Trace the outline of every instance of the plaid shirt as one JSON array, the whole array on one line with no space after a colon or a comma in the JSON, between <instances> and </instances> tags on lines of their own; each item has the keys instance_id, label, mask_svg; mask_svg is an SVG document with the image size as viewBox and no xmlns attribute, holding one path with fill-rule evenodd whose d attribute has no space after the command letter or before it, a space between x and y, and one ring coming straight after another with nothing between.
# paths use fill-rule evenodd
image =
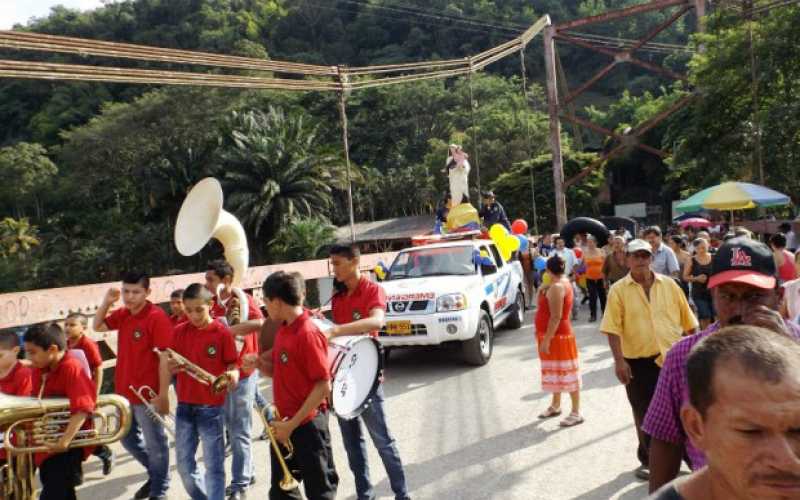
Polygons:
<instances>
[{"instance_id":1,"label":"plaid shirt","mask_svg":"<svg viewBox=\"0 0 800 500\"><path fill-rule=\"evenodd\" d=\"M715 322L706 329L694 335L685 338L674 344L668 352L660 373L657 386L642 427L645 433L662 441L678 444L685 444L692 470L698 470L706 464L706 458L702 451L696 448L687 437L680 419L680 410L685 404L689 404L688 382L686 371L687 360L692 349L699 341L720 329L719 323ZM785 322L787 328L795 338L800 339L800 327L790 322Z\"/></svg>"}]
</instances>

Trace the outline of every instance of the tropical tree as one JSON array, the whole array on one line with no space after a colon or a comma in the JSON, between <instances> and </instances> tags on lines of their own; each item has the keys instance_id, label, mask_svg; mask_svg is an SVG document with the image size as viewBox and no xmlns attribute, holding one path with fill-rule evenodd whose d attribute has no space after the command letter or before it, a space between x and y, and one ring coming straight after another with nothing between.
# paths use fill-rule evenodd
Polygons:
<instances>
[{"instance_id":1,"label":"tropical tree","mask_svg":"<svg viewBox=\"0 0 800 500\"><path fill-rule=\"evenodd\" d=\"M268 252L270 260L276 262L299 261L321 258L325 256L326 247L334 241L335 228L327 219L319 217L297 218L281 229L276 236L268 245Z\"/></svg>"},{"instance_id":2,"label":"tropical tree","mask_svg":"<svg viewBox=\"0 0 800 500\"><path fill-rule=\"evenodd\" d=\"M287 115L281 108L269 107L267 112L256 110L232 113L229 125L230 129L222 155L223 181L230 209L254 237L269 241L294 218L324 215L331 205L332 184L336 175L337 157L323 153L317 142L316 127L309 125L303 116L296 114Z\"/></svg>"},{"instance_id":3,"label":"tropical tree","mask_svg":"<svg viewBox=\"0 0 800 500\"><path fill-rule=\"evenodd\" d=\"M18 218L24 216L26 207L34 207L37 217L41 216L41 202L40 197L47 186L51 184L54 176L58 173L58 167L48 158L46 150L41 144L21 142L14 145L0 149L0 176L3 180L0 190L0 199L4 200L2 204L13 210Z\"/></svg>"},{"instance_id":4,"label":"tropical tree","mask_svg":"<svg viewBox=\"0 0 800 500\"><path fill-rule=\"evenodd\" d=\"M0 257L6 259L14 257L23 258L34 246L38 246L41 243L36 234L37 230L35 226L32 226L27 218L17 220L10 217L5 217L0 223Z\"/></svg>"}]
</instances>

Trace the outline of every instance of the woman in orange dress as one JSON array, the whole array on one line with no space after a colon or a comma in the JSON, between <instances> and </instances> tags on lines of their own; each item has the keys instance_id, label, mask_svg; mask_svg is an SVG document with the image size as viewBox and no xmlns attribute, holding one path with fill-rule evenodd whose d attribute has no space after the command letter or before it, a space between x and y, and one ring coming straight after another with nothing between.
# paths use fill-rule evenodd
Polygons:
<instances>
[{"instance_id":1,"label":"woman in orange dress","mask_svg":"<svg viewBox=\"0 0 800 500\"><path fill-rule=\"evenodd\" d=\"M543 419L561 415L561 393L567 391L570 395L572 407L569 415L559 423L563 428L581 424L584 420L580 413L580 390L581 382L576 341L570 320L570 314L573 302L573 290L569 280L565 276L565 261L555 254L547 260L546 272L550 278L549 285L540 287L538 298L538 306L535 319L536 336L540 355L542 391L552 393L551 405L538 417Z\"/></svg>"}]
</instances>

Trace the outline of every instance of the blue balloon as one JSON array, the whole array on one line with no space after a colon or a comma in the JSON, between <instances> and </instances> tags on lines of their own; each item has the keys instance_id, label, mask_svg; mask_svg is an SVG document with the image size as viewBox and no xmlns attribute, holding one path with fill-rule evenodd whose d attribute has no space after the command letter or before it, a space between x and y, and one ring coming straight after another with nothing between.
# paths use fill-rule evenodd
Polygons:
<instances>
[{"instance_id":1,"label":"blue balloon","mask_svg":"<svg viewBox=\"0 0 800 500\"><path fill-rule=\"evenodd\" d=\"M545 270L546 268L546 264L547 262L545 258L541 256L537 256L534 262L534 266L536 270L541 271Z\"/></svg>"},{"instance_id":2,"label":"blue balloon","mask_svg":"<svg viewBox=\"0 0 800 500\"><path fill-rule=\"evenodd\" d=\"M520 242L519 252L520 251L522 252L527 251L529 244L528 238L523 235L516 235Z\"/></svg>"}]
</instances>

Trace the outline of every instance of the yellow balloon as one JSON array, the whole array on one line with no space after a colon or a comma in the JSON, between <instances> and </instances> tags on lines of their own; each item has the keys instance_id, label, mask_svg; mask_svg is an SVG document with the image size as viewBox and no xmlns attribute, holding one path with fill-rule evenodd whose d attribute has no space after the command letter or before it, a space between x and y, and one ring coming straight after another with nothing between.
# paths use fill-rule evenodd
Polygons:
<instances>
[{"instance_id":1,"label":"yellow balloon","mask_svg":"<svg viewBox=\"0 0 800 500\"><path fill-rule=\"evenodd\" d=\"M489 235L492 240L499 246L503 240L508 234L507 229L503 225L499 224L494 224L489 230Z\"/></svg>"},{"instance_id":2,"label":"yellow balloon","mask_svg":"<svg viewBox=\"0 0 800 500\"><path fill-rule=\"evenodd\" d=\"M551 275L548 273L544 273L542 280L543 285L549 285L551 281Z\"/></svg>"},{"instance_id":3,"label":"yellow balloon","mask_svg":"<svg viewBox=\"0 0 800 500\"><path fill-rule=\"evenodd\" d=\"M519 239L515 235L507 233L506 239L506 243L512 252L519 250L521 243Z\"/></svg>"}]
</instances>

